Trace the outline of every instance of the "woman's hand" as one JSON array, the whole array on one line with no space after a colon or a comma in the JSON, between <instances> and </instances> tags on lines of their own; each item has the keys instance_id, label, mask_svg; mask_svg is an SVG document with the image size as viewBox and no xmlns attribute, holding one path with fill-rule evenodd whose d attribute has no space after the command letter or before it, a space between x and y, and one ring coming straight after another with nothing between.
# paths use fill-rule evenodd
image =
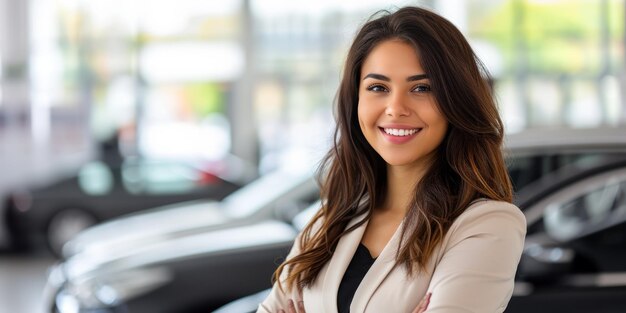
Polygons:
<instances>
[{"instance_id":1,"label":"woman's hand","mask_svg":"<svg viewBox=\"0 0 626 313\"><path fill-rule=\"evenodd\" d=\"M429 304L432 293L427 293L420 301L418 304L418 305L412 313L421 313L425 312Z\"/></svg>"},{"instance_id":2,"label":"woman's hand","mask_svg":"<svg viewBox=\"0 0 626 313\"><path fill-rule=\"evenodd\" d=\"M287 311L286 311L282 309L278 310L278 313L306 313L305 309L304 308L304 304L302 300L297 301L297 308L296 310L296 305L293 300L289 300L288 305Z\"/></svg>"}]
</instances>

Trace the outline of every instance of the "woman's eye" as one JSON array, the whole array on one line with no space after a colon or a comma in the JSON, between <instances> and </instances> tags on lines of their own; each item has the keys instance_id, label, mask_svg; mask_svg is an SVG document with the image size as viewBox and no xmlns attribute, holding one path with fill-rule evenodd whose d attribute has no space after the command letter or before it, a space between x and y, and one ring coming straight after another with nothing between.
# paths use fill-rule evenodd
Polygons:
<instances>
[{"instance_id":1,"label":"woman's eye","mask_svg":"<svg viewBox=\"0 0 626 313\"><path fill-rule=\"evenodd\" d=\"M368 87L367 88L368 91L379 92L384 92L388 90L383 86L381 85L372 85Z\"/></svg>"},{"instance_id":2,"label":"woman's eye","mask_svg":"<svg viewBox=\"0 0 626 313\"><path fill-rule=\"evenodd\" d=\"M422 84L415 86L413 90L415 92L421 92L419 93L426 92L430 92L431 90L431 89L430 85Z\"/></svg>"}]
</instances>

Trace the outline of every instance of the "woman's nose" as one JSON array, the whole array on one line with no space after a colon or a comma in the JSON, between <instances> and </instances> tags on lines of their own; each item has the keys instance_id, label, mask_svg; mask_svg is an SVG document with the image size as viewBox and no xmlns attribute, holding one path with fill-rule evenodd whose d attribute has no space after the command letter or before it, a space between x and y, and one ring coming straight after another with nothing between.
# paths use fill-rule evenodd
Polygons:
<instances>
[{"instance_id":1,"label":"woman's nose","mask_svg":"<svg viewBox=\"0 0 626 313\"><path fill-rule=\"evenodd\" d=\"M389 102L388 102L385 110L385 114L392 117L409 116L410 112L407 101L406 97L401 94L397 93L393 94L389 98Z\"/></svg>"}]
</instances>

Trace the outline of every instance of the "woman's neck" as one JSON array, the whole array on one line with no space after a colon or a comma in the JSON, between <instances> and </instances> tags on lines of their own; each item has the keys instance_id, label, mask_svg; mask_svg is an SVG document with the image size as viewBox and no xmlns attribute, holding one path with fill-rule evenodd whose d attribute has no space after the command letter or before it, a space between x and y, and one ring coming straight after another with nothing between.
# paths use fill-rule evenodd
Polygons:
<instances>
[{"instance_id":1,"label":"woman's neck","mask_svg":"<svg viewBox=\"0 0 626 313\"><path fill-rule=\"evenodd\" d=\"M423 177L426 171L426 167L414 167L408 168L405 166L393 166L389 165L387 168L387 191L384 204L381 209L385 211L391 211L403 216L405 215L411 201L413 200L415 187Z\"/></svg>"}]
</instances>

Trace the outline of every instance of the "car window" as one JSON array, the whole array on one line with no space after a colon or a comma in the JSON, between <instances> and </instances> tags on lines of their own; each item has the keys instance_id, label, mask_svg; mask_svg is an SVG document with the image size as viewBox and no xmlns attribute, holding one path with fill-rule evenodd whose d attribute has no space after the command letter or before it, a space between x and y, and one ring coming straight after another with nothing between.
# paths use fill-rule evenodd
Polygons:
<instances>
[{"instance_id":1,"label":"car window","mask_svg":"<svg viewBox=\"0 0 626 313\"><path fill-rule=\"evenodd\" d=\"M122 179L124 186L129 192L137 194L180 194L187 193L199 187L200 172L182 163L169 162L143 161L132 161L124 163L122 170Z\"/></svg>"},{"instance_id":2,"label":"car window","mask_svg":"<svg viewBox=\"0 0 626 313\"><path fill-rule=\"evenodd\" d=\"M267 174L233 193L227 197L222 201L224 209L233 217L241 217L253 214L269 205L273 204L278 205L279 199L283 199L283 205L297 201L302 201L307 205L318 199L317 186L313 177L313 171L309 169L286 171L280 170L273 173Z\"/></svg>"},{"instance_id":3,"label":"car window","mask_svg":"<svg viewBox=\"0 0 626 313\"><path fill-rule=\"evenodd\" d=\"M101 195L105 195L111 192L114 186L114 182L112 170L103 162L95 161L87 164L82 167L81 168L78 175L78 184L80 188L85 194L94 196Z\"/></svg>"},{"instance_id":4,"label":"car window","mask_svg":"<svg viewBox=\"0 0 626 313\"><path fill-rule=\"evenodd\" d=\"M548 174L569 165L573 165L582 170L591 168L596 166L612 155L618 155L618 153L604 152L599 151L595 152L573 153L572 152L560 153L540 153L510 156L507 161L510 176L515 190L520 190ZM620 155L626 156L621 152Z\"/></svg>"},{"instance_id":5,"label":"car window","mask_svg":"<svg viewBox=\"0 0 626 313\"><path fill-rule=\"evenodd\" d=\"M586 189L572 188L580 192L570 194L569 198L563 201L557 201L546 206L543 219L545 230L551 237L561 240L569 240L598 231L618 223L626 221L626 169L616 174L594 182L591 180ZM581 182L579 186L585 186Z\"/></svg>"}]
</instances>

